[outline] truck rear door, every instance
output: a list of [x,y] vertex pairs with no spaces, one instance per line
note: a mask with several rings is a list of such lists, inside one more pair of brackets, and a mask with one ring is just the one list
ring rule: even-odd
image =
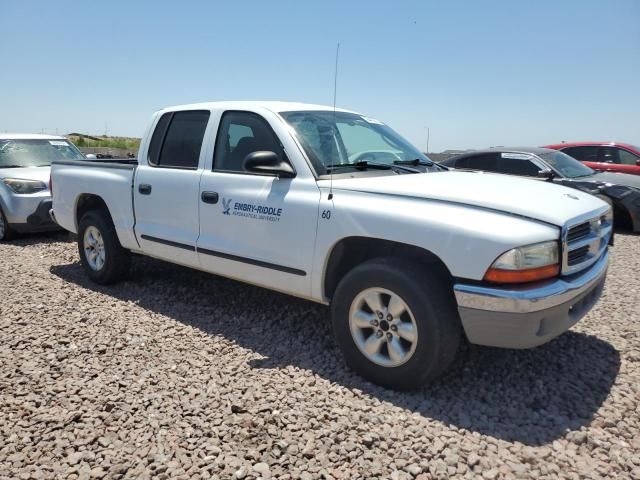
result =
[[157,121],[144,159],[140,157],[133,188],[136,221],[135,232],[144,252],[149,255],[190,266],[198,266],[196,244],[199,233],[198,209],[199,205],[199,184],[203,169],[204,157],[202,146],[210,115],[209,110],[190,110],[164,113]]
[[309,296],[311,288],[311,271],[316,234],[320,192],[310,171],[299,172],[295,178],[282,178],[272,175],[251,173],[244,170],[242,164],[247,155],[255,151],[274,151],[284,159],[289,155],[299,154],[284,131],[276,132],[265,118],[256,113],[244,111],[226,111],[222,115],[217,132],[213,160],[202,174],[200,192],[200,236],[198,240],[198,252],[201,265],[204,269],[248,282],[302,296]]

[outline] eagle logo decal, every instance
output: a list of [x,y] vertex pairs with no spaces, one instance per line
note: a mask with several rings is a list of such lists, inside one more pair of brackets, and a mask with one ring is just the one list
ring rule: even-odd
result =
[[230,205],[232,201],[232,199],[231,198],[227,199],[223,198],[222,202],[223,206],[223,214],[226,215],[230,215]]

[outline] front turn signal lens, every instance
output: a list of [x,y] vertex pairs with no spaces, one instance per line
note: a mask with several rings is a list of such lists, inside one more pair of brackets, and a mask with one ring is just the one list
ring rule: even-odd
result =
[[486,273],[484,279],[486,281],[496,283],[523,283],[539,281],[557,276],[561,270],[558,264],[523,270],[503,270],[494,268],[490,268]]

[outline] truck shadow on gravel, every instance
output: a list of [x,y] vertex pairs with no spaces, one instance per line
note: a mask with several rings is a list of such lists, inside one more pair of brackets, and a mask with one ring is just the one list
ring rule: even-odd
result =
[[620,355],[613,346],[593,336],[570,331],[546,345],[532,350],[516,351],[470,346],[463,351],[449,373],[432,385],[412,392],[395,392],[373,385],[349,371],[332,339],[328,308],[256,287],[147,258],[135,258],[130,280],[105,288],[89,282],[79,263],[51,267],[51,272],[63,280],[123,301],[130,301],[146,309],[199,329],[210,335],[221,335],[256,354],[249,367],[257,369],[275,369],[290,365],[311,371],[320,377],[350,389],[357,396],[374,398],[456,427],[502,439],[532,445],[546,444],[589,423],[608,395],[620,367]]

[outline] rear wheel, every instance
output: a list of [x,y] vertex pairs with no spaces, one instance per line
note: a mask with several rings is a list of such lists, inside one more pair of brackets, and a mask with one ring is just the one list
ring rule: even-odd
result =
[[130,252],[121,246],[111,219],[105,211],[95,210],[84,214],[80,220],[77,239],[81,262],[88,276],[95,282],[101,284],[108,284],[116,282],[125,277],[130,268],[131,256]]
[[461,326],[451,288],[442,278],[402,259],[385,258],[369,261],[355,268],[347,274],[337,287],[332,305],[333,324],[336,340],[343,352],[347,364],[360,375],[385,387],[405,389],[417,387],[437,377],[451,364],[458,350],[461,337]]
[[9,225],[5,215],[0,207],[0,241],[9,241],[15,237],[15,232]]

